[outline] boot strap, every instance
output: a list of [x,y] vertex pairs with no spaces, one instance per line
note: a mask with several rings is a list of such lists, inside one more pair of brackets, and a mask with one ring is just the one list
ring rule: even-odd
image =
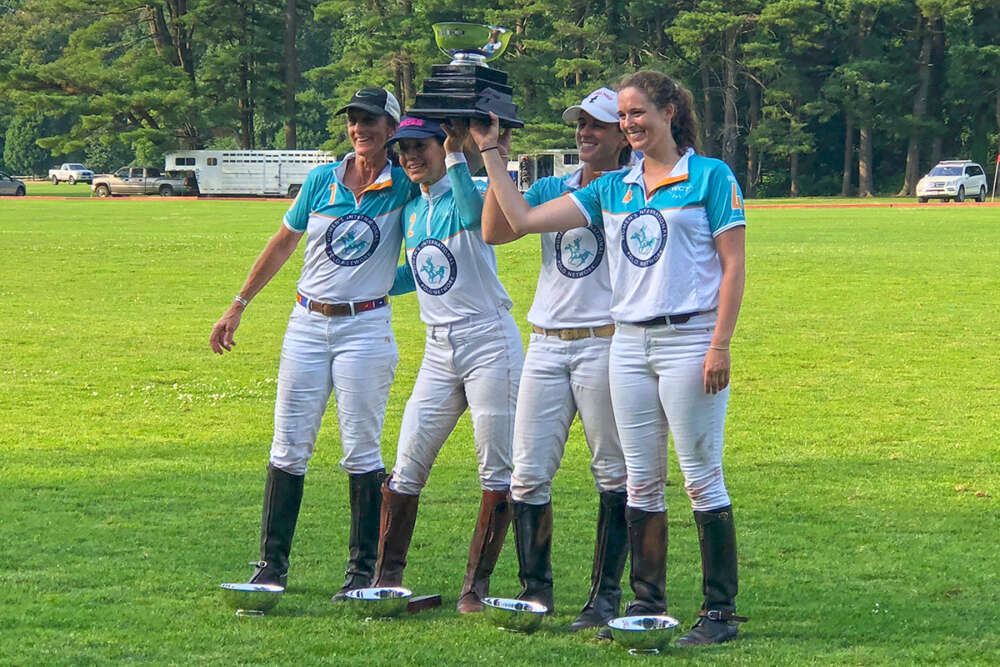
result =
[[248,563],[249,566],[256,567],[261,569],[265,568],[268,564],[266,560],[261,560],[259,561],[253,561]]
[[749,618],[736,615],[733,611],[723,610],[704,610],[704,609],[698,612],[699,617],[707,618],[709,620],[726,622],[731,621],[740,623],[741,622],[747,622]]

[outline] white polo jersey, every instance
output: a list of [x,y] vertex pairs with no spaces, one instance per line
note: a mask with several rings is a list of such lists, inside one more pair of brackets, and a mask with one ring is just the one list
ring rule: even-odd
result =
[[[562,232],[540,234],[542,259],[534,300],[526,318],[533,325],[547,329],[597,327],[612,323],[611,310],[611,287],[604,230],[598,225],[589,225]],[[582,176],[582,168],[565,178],[549,177],[536,181],[524,195],[525,200],[533,207],[579,189]]]
[[473,180],[463,154],[457,153],[446,156],[447,173],[405,206],[403,218],[407,262],[397,270],[397,277],[390,294],[401,294],[416,289],[422,322],[432,326],[454,324],[460,321],[511,309],[512,301],[498,278],[495,251],[482,239],[481,226],[483,199],[487,186],[485,181]]
[[722,161],[697,155],[689,148],[668,177],[647,193],[643,179],[643,159],[631,169],[614,172],[569,195],[591,223],[602,226],[607,237],[612,289],[611,315],[617,322],[638,322],[662,316],[712,310],[717,307],[722,273],[719,258],[714,245],[714,237],[733,227],[746,225],[741,189],[729,167]]
[[303,268],[297,286],[298,292],[309,299],[327,303],[339,303],[365,301],[385,296],[392,285],[402,240],[400,220],[404,203],[414,195],[414,188],[401,168],[387,164],[374,183],[368,186],[358,198],[342,181],[348,162],[355,157],[351,152],[341,162],[319,166],[310,171],[298,195],[283,219],[284,225],[295,232],[306,232],[307,236]]

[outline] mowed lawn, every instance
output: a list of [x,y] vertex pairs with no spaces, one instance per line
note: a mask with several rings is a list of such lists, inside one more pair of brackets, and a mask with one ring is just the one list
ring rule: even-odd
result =
[[[405,582],[416,594],[441,592],[445,606],[389,622],[364,622],[327,599],[342,584],[348,531],[347,478],[337,465],[340,452],[335,410],[329,411],[307,479],[287,594],[271,615],[238,619],[220,601],[218,583],[245,580],[257,555],[263,478],[269,445],[279,350],[301,262],[301,250],[247,310],[234,352],[218,358],[208,350],[208,337],[288,203],[149,199],[53,201],[0,199],[0,563],[0,663],[24,665],[130,663],[177,664],[635,664],[620,647],[566,631],[587,596],[597,503],[582,433],[576,424],[554,487],[556,614],[532,637],[510,634],[454,612],[479,497],[468,418],[445,445],[422,499]],[[748,288],[733,350],[733,390],[727,431],[726,478],[735,503],[741,570],[740,612],[750,617],[737,642],[705,650],[670,648],[665,658],[677,664],[999,664],[1000,427],[1000,208],[964,205],[895,208],[749,210]],[[671,454],[668,582],[669,612],[688,626],[701,603],[696,528]],[[402,411],[422,356],[422,328],[413,295],[392,301],[401,359],[385,425],[383,456],[392,464]],[[501,272],[523,332],[538,269],[537,239],[529,238],[498,250]],[[492,581],[494,594],[512,596],[519,591],[512,535]]]

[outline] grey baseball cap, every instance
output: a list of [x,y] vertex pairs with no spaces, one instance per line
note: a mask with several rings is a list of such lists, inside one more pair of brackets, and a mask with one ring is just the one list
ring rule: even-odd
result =
[[382,88],[373,87],[358,90],[347,104],[338,110],[335,115],[345,114],[349,108],[361,109],[377,115],[389,115],[396,123],[400,120],[401,112],[399,102],[392,93]]

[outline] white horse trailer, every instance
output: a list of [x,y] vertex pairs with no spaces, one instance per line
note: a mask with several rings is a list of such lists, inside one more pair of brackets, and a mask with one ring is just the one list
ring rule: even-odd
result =
[[264,195],[293,197],[297,194],[310,170],[319,165],[337,161],[334,155],[323,151],[311,150],[189,150],[169,153],[165,159],[165,171],[186,171],[195,173],[199,194],[208,195],[243,195],[260,196]]
[[[535,181],[550,176],[562,177],[573,173],[580,165],[579,153],[578,149],[547,149],[528,154],[520,154],[517,163],[517,176],[514,180],[522,192],[528,190]],[[508,162],[508,171],[511,171],[512,164]]]

